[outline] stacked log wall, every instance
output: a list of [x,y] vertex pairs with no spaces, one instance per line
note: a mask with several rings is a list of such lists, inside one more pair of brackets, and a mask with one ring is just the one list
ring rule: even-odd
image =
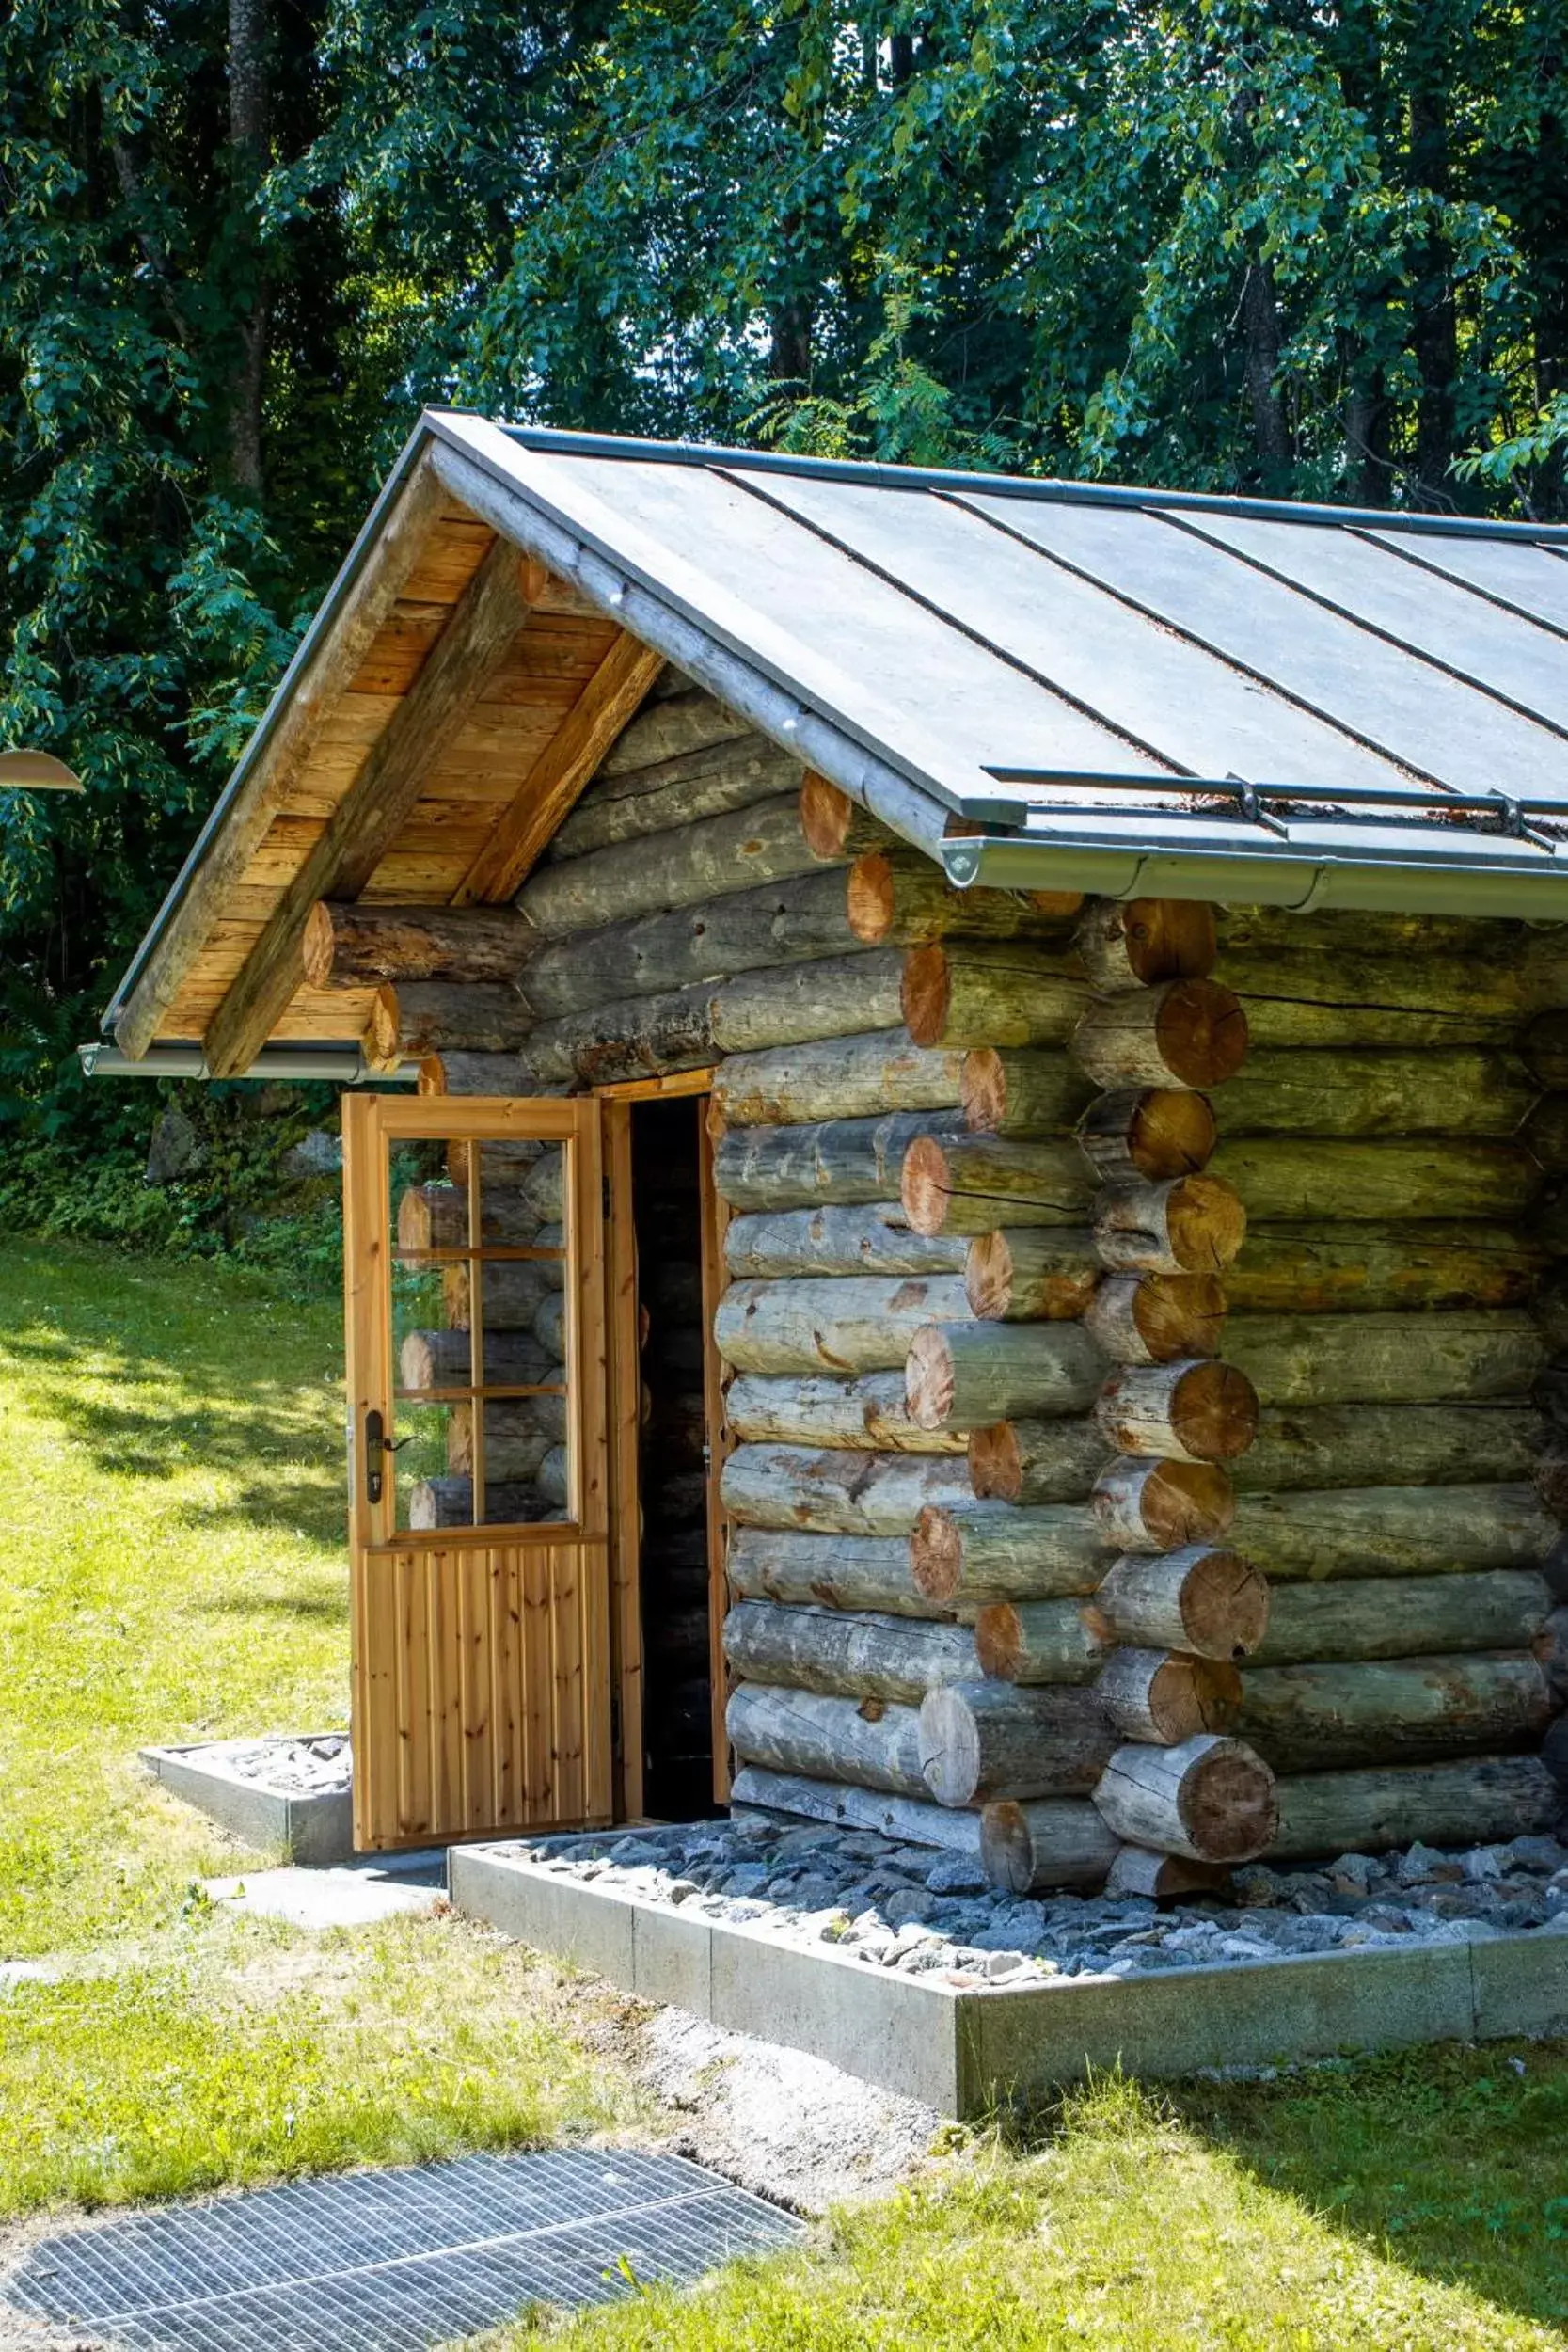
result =
[[[1555,959],[1503,927],[1315,917],[954,891],[919,857],[677,681],[636,720],[508,914],[494,909],[471,962],[433,935],[416,984],[388,970],[381,1050],[429,1055],[427,1084],[458,1091],[546,1092],[714,1064],[715,1181],[733,1212],[716,1336],[728,1376],[732,1707],[737,1799],[983,1852],[1000,1881],[1177,1891],[1265,1844],[1297,1853],[1411,1835],[1504,1834],[1543,1818],[1541,1577],[1555,1531],[1534,1477],[1552,1409],[1540,1275],[1558,1244],[1537,1200],[1553,1131],[1527,1025],[1553,996]],[[363,985],[386,910],[363,914],[342,977]]]

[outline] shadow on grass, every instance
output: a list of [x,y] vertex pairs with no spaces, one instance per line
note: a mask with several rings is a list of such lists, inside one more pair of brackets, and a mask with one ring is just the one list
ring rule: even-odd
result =
[[[1239,2164],[1268,2190],[1292,2196],[1338,2230],[1413,2273],[1470,2291],[1499,2309],[1561,2329],[1568,2321],[1568,2041],[1416,2048],[1309,2068],[1266,2083],[1181,2083],[1150,2090],[1197,2139]],[[1008,2132],[1015,2146],[1037,2149],[1054,2137],[1061,2110],[1042,2108]]]
[[193,1604],[182,1613],[191,1616],[275,1617],[304,1619],[346,1625],[349,1617],[346,1590],[336,1596],[272,1594],[268,1595],[226,1594]]

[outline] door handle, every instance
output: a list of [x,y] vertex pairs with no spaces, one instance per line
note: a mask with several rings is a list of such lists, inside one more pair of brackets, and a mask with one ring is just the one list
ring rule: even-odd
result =
[[372,1408],[367,1412],[365,1422],[365,1489],[367,1502],[372,1505],[381,1502],[384,1487],[386,1456],[394,1454],[410,1441],[408,1438],[394,1442],[386,1438],[384,1417],[379,1409]]

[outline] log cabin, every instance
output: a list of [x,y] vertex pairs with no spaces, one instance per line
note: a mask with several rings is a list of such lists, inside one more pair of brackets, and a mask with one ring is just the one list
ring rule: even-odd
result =
[[343,1095],[356,1836],[365,1850],[751,1805],[974,1852],[998,1885],[1170,1891],[1252,1858],[1503,1838],[1557,1822],[1568,1662],[1568,531],[628,442],[425,415],[106,1013],[100,1067],[413,1081]]

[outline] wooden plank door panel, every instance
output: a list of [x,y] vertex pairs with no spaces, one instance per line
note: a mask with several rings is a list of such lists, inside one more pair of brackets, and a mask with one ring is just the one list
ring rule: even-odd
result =
[[[412,1846],[539,1828],[598,1824],[612,1818],[607,1360],[600,1111],[596,1102],[352,1099],[345,1103],[345,1300],[348,1338],[351,1595],[356,1843],[362,1851]],[[487,1413],[518,1394],[487,1386],[483,1343],[484,1295],[494,1263],[531,1257],[562,1260],[566,1337],[565,1415],[570,1469],[568,1502],[561,1518],[493,1525],[487,1518],[483,1440]],[[401,1144],[475,1146],[526,1139],[560,1145],[567,1155],[564,1244],[543,1249],[481,1240],[482,1154],[456,1155],[470,1171],[467,1241],[437,1250],[399,1247],[391,1214],[390,1154]],[[471,1525],[412,1528],[391,1451],[379,1498],[367,1478],[369,1417],[377,1413],[393,1447],[420,1411],[458,1398],[467,1414]],[[397,1387],[392,1305],[395,1266],[467,1265],[468,1380],[435,1391]]]

